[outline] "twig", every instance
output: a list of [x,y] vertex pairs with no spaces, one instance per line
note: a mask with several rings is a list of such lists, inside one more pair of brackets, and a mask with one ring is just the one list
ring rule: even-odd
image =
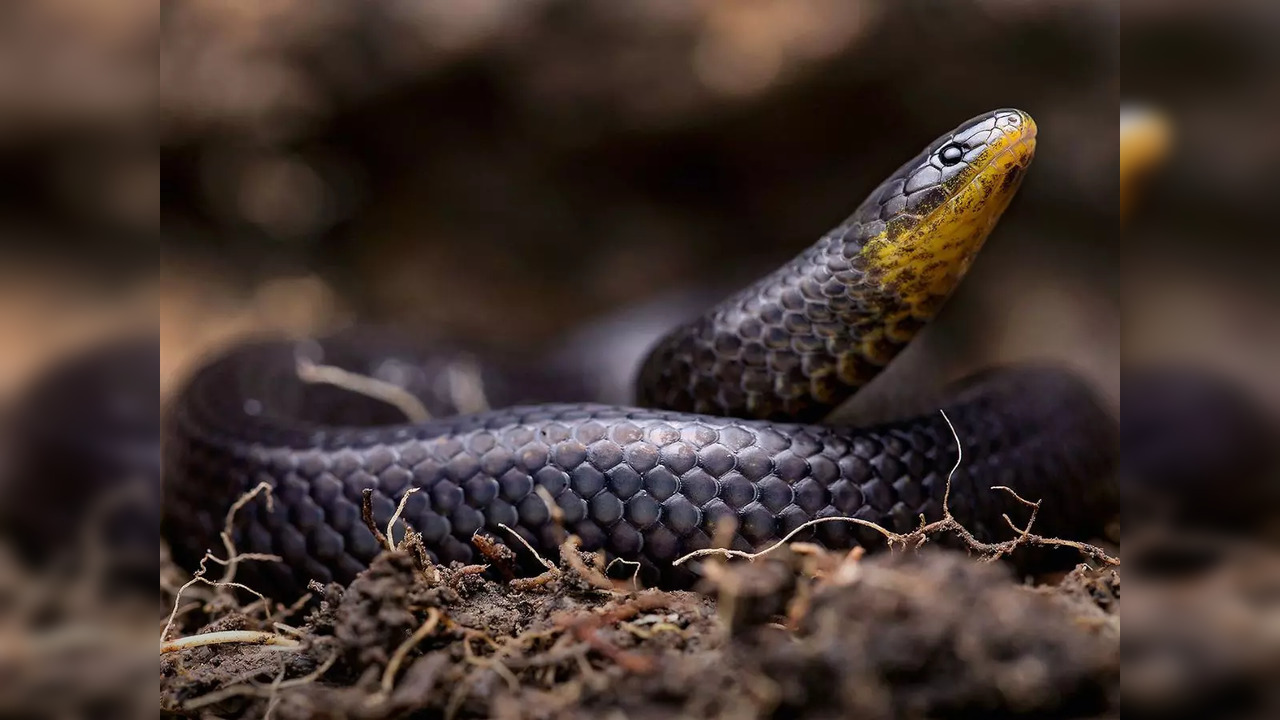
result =
[[362,492],[361,514],[362,520],[373,535],[380,546],[389,551],[393,551],[394,547],[390,543],[385,534],[378,528],[373,514],[372,503],[372,496],[373,490],[370,488],[364,488]]

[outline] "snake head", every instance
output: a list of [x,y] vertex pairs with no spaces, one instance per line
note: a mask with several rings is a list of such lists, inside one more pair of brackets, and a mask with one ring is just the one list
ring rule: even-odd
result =
[[1016,193],[1034,156],[1037,128],[1031,117],[1019,109],[1000,109],[973,118],[940,137],[876,188],[856,216],[868,232],[858,259],[868,276],[910,308],[910,315],[917,320],[931,319],[965,274],[979,250]]

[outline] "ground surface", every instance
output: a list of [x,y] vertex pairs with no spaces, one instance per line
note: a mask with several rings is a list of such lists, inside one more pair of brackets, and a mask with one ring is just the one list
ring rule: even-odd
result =
[[[992,715],[1108,717],[1117,711],[1119,687],[1119,574],[1082,568],[1051,589],[1016,586],[1001,568],[940,551],[865,559],[787,553],[714,573],[709,593],[628,590],[610,583],[583,558],[562,562],[551,581],[526,589],[484,579],[461,568],[445,569],[428,579],[409,552],[388,553],[350,587],[315,588],[320,608],[288,622],[298,627],[299,647],[220,645],[165,654],[162,664],[162,705],[169,711],[190,716],[251,717],[402,717],[414,710],[426,716],[540,718],[565,717],[927,717],[979,711]],[[260,605],[212,613],[194,607],[182,621],[186,633],[238,629],[274,630]]]
[[1119,568],[1082,565],[1048,583],[1015,582],[1005,564],[934,546],[869,555],[834,553],[799,544],[750,561],[708,561],[698,592],[641,591],[605,577],[598,559],[565,546],[558,566],[536,579],[491,580],[471,568],[423,566],[407,540],[348,586],[311,587],[318,605],[299,613],[258,602],[240,605],[226,591],[196,584],[181,601],[171,638],[228,630],[260,631],[290,647],[220,644],[168,652],[161,659],[161,705],[168,714],[187,717],[364,718],[417,717],[583,718],[946,717],[1120,717],[1120,663],[1126,663],[1125,710],[1134,717],[1201,717],[1229,708],[1235,717],[1263,717],[1276,700],[1267,680],[1280,666],[1275,630],[1280,604],[1275,558],[1253,550],[1209,543],[1151,542],[1138,558],[1140,581],[1130,588],[1131,628],[1122,652]]

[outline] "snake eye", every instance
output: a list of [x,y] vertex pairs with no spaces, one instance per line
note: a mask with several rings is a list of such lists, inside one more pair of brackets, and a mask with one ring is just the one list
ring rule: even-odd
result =
[[963,158],[964,152],[963,148],[956,144],[951,144],[942,149],[939,155],[941,162],[945,165],[949,166],[957,164]]

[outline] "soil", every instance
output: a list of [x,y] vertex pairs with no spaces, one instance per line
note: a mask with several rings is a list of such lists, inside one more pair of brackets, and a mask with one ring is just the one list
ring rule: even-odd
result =
[[225,643],[164,654],[161,667],[161,706],[172,717],[376,718],[415,717],[476,718],[731,718],[1120,717],[1120,662],[1127,662],[1126,711],[1134,717],[1200,717],[1229,709],[1234,717],[1261,717],[1277,707],[1277,691],[1266,682],[1280,667],[1275,639],[1255,632],[1280,618],[1280,564],[1255,548],[1151,540],[1139,559],[1131,602],[1138,605],[1125,647],[1120,644],[1120,569],[1083,564],[1051,581],[1019,581],[1006,565],[931,545],[910,551],[834,553],[799,543],[749,561],[710,561],[695,591],[641,590],[605,576],[600,559],[565,545],[558,565],[537,578],[494,579],[479,566],[440,568],[422,564],[410,540],[385,553],[348,587],[312,585],[312,608],[290,616],[276,604],[229,602],[231,590],[213,589],[177,619],[171,638],[230,629],[257,630],[298,640],[295,648]]
[[[187,716],[272,717],[402,717],[410,711],[445,717],[594,717],[612,712],[627,717],[743,717],[804,716],[925,717],[975,711],[1004,715],[1034,714],[1103,716],[1119,694],[1118,619],[1094,599],[1118,608],[1118,579],[1114,573],[1082,570],[1053,592],[1016,586],[998,566],[976,564],[957,554],[938,552],[860,560],[823,556],[835,571],[806,578],[801,556],[773,558],[726,570],[710,588],[711,594],[615,589],[587,566],[562,561],[554,580],[522,590],[457,567],[441,571],[434,582],[423,576],[409,551],[388,552],[348,587],[314,587],[321,604],[301,622],[302,648],[288,654],[268,646],[219,645],[166,655],[162,667],[162,703],[167,710]],[[190,630],[271,629],[260,613],[240,608]],[[431,626],[387,684],[386,669],[397,648],[427,623]],[[272,689],[275,678],[314,677],[315,681]]]

